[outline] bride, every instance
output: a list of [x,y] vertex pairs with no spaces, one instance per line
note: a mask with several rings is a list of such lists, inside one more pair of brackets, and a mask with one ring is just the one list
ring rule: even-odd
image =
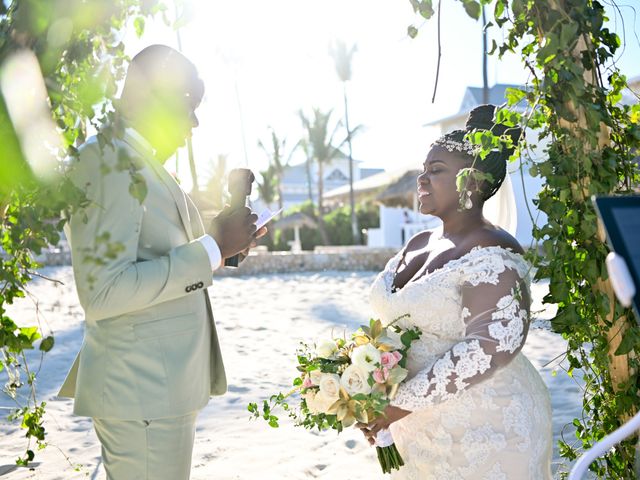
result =
[[[521,351],[527,336],[529,321],[529,265],[522,256],[522,248],[510,234],[488,222],[482,215],[483,204],[498,190],[506,175],[506,163],[510,152],[492,152],[483,160],[474,160],[474,147],[463,138],[472,129],[490,130],[496,135],[507,134],[517,141],[522,131],[493,123],[494,105],[482,105],[471,112],[465,130],[457,130],[444,135],[433,144],[417,180],[421,213],[438,216],[443,223],[441,228],[416,234],[387,265],[372,285],[371,300],[374,313],[388,322],[408,313],[409,317],[399,321],[400,326],[418,326],[423,332],[421,339],[413,344],[408,360],[409,376],[382,417],[361,428],[371,444],[381,429],[389,429],[405,464],[391,478],[420,480],[487,479],[543,480],[551,478],[552,432],[550,398],[546,387],[538,373]],[[490,176],[483,180],[470,180],[462,197],[455,187],[458,170],[472,166]]]

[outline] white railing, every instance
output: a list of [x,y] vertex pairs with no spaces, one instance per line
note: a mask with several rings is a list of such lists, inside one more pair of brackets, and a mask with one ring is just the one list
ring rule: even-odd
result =
[[[619,443],[628,437],[636,433],[640,428],[640,413],[637,413],[633,418],[621,427],[605,437],[586,452],[576,461],[570,473],[569,480],[582,480],[589,467],[589,465],[599,457],[607,452],[615,445]],[[636,478],[640,475],[636,459]]]

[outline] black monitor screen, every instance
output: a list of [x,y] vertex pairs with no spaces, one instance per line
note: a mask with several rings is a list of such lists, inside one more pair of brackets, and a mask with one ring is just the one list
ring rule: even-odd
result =
[[605,227],[608,242],[611,249],[623,257],[628,267],[635,285],[636,293],[633,300],[633,304],[640,321],[640,196],[613,196],[611,197],[596,197],[594,201],[599,215]]
[[[633,273],[640,274],[640,208],[628,208],[612,208],[612,213],[615,220],[619,227],[620,233],[620,237],[625,247],[628,257],[626,259],[628,266]],[[640,288],[640,285],[636,285],[636,289]]]

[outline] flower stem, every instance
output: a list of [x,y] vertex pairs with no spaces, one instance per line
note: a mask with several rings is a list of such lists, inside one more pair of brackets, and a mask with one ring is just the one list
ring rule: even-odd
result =
[[393,444],[387,447],[376,447],[377,456],[382,469],[383,473],[390,473],[393,469],[397,470],[405,464],[399,453],[395,444]]

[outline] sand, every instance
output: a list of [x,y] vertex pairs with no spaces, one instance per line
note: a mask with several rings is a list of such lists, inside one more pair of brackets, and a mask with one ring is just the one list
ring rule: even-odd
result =
[[[331,332],[351,331],[369,319],[368,291],[375,272],[323,272],[234,278],[217,278],[209,291],[213,303],[229,381],[229,391],[225,396],[213,398],[199,416],[192,465],[192,480],[306,479],[323,478],[360,480],[382,478],[374,453],[357,430],[347,430],[339,436],[333,432],[312,432],[296,427],[282,413],[280,429],[272,429],[264,422],[250,421],[246,407],[249,402],[260,401],[275,392],[288,390],[295,371],[292,356],[300,340],[313,340]],[[23,326],[39,322],[55,333],[56,345],[45,357],[37,380],[38,398],[47,401],[46,427],[49,447],[38,452],[32,469],[14,467],[15,458],[27,447],[23,431],[5,419],[12,402],[6,395],[0,395],[0,475],[8,480],[31,479],[81,479],[102,480],[106,478],[100,462],[100,447],[89,419],[72,416],[72,401],[54,397],[81,345],[83,315],[78,303],[70,267],[47,267],[40,272],[64,283],[58,284],[39,279],[32,284],[31,293],[38,301],[38,316],[32,299],[26,297],[11,307],[10,314]],[[540,304],[546,285],[533,285],[534,303],[538,327],[531,330],[524,352],[540,372],[551,392],[555,441],[564,430],[565,439],[574,442],[573,429],[565,426],[581,412],[581,392],[579,381],[568,377],[555,359],[565,351],[565,340],[543,327],[554,312]],[[568,467],[558,457],[556,448],[553,469],[566,471]],[[32,368],[39,363],[39,353],[29,355]]]

